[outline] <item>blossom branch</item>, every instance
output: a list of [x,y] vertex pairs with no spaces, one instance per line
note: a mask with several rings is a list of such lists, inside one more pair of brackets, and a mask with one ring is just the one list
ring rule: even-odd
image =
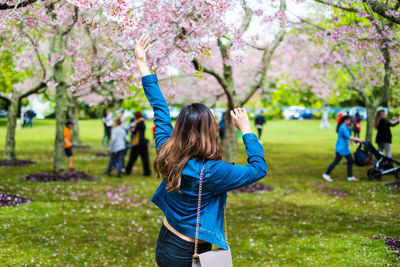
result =
[[[252,97],[257,90],[265,86],[265,78],[267,70],[271,62],[273,54],[278,46],[282,41],[286,33],[285,21],[281,21],[280,26],[280,30],[276,35],[273,41],[270,45],[266,45],[263,51],[263,56],[252,83],[251,83],[249,91],[244,99],[240,104],[242,107]],[[286,0],[280,0],[280,12],[284,12],[286,9]]]
[[25,0],[27,1],[19,2],[14,5],[10,5],[6,3],[1,3],[0,6],[0,10],[5,10],[21,8],[36,2],[39,0]]

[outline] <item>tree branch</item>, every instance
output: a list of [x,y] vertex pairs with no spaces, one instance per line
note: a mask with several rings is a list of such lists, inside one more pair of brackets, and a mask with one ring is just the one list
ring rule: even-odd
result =
[[224,90],[225,91],[227,87],[227,84],[225,80],[218,72],[211,68],[205,67],[200,65],[200,62],[196,58],[192,60],[192,62],[194,66],[197,71],[201,71],[207,73],[216,78],[216,79],[221,86]]
[[46,69],[41,58],[39,53],[38,46],[34,41],[28,34],[21,30],[22,34],[26,36],[28,38],[32,45],[34,49],[36,56],[41,67],[43,71],[42,76],[42,80],[45,80],[46,76]]
[[67,29],[67,30],[62,33],[62,36],[64,36],[70,33],[76,23],[77,23],[78,19],[79,8],[75,6],[74,7],[74,11],[73,22]]
[[32,94],[38,93],[40,90],[47,87],[47,83],[46,83],[42,81],[42,82],[39,83],[39,84],[32,88],[24,92],[20,95],[20,99],[22,99]]
[[243,8],[245,12],[243,20],[240,27],[241,31],[243,32],[247,31],[248,28],[251,22],[252,17],[253,13],[252,9],[249,8],[247,4],[246,0],[243,0],[242,2]]
[[[400,17],[393,17],[388,15],[386,11],[395,11],[399,8],[398,7],[394,9],[387,8],[385,4],[377,0],[363,0],[363,3],[367,4],[371,9],[374,12],[378,14],[382,17],[392,22],[400,25]],[[360,13],[363,11],[354,7],[346,6],[339,4],[334,3],[330,0],[314,0],[314,1],[319,3],[325,5],[337,8],[348,12],[356,13]]]
[[361,13],[361,10],[359,10],[353,7],[346,7],[339,4],[336,4],[334,3],[330,0],[313,0],[321,4],[333,7],[346,11],[356,13]]
[[[240,107],[247,103],[257,90],[265,86],[265,78],[267,70],[271,62],[273,54],[278,46],[282,41],[286,33],[285,23],[282,21],[280,25],[280,30],[276,35],[273,41],[270,45],[265,46],[263,54],[262,59],[259,65],[252,83],[251,83],[249,92],[244,99],[240,104]],[[286,10],[286,0],[280,0],[280,11],[283,12]]]
[[5,10],[21,8],[33,3],[37,2],[39,0],[27,0],[20,3],[15,4],[17,5],[9,5],[6,3],[1,3],[0,6],[0,10]]
[[6,93],[2,92],[0,92],[0,99],[4,100],[7,104],[8,106],[11,102],[11,99]]

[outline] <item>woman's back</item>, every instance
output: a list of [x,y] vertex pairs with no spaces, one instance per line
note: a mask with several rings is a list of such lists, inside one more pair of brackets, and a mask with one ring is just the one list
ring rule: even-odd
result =
[[[163,225],[160,231],[156,252],[157,263],[163,266],[191,266],[194,245],[192,242],[195,237],[207,243],[203,248],[199,247],[199,252],[211,250],[211,243],[217,245],[224,249],[228,248],[224,233],[224,210],[228,191],[253,183],[263,178],[267,173],[267,167],[262,146],[255,134],[252,134],[249,119],[245,110],[239,107],[230,113],[233,123],[242,133],[247,155],[248,164],[243,166],[229,164],[222,161],[222,148],[218,141],[218,125],[210,110],[204,105],[195,103],[187,106],[182,110],[173,129],[167,104],[159,88],[156,74],[151,74],[145,62],[145,52],[149,45],[149,37],[143,37],[137,42],[135,53],[142,78],[143,87],[147,98],[153,108],[156,128],[155,136],[157,156],[154,164],[156,173],[164,179],[151,199],[163,212],[165,216]],[[199,228],[196,227],[197,217],[197,209],[200,185],[202,189]]]

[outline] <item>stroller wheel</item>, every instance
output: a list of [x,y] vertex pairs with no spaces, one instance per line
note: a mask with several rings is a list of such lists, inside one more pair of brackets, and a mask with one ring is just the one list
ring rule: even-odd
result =
[[368,170],[368,179],[371,181],[381,181],[382,175],[382,170],[378,168],[373,168]]

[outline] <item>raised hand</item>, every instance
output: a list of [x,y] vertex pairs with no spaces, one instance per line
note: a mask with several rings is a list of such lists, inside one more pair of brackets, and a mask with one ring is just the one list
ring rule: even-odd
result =
[[135,48],[135,55],[139,71],[142,77],[151,74],[146,62],[146,53],[148,50],[150,46],[150,39],[149,35],[142,35],[139,40],[135,40],[136,43]]
[[150,36],[146,34],[147,35],[142,35],[139,40],[135,40],[136,43],[135,48],[135,56],[137,61],[147,62],[146,61],[146,53],[148,50],[150,46]]
[[251,133],[251,128],[249,119],[246,110],[242,108],[235,108],[235,109],[230,111],[230,114],[233,122],[237,129],[241,131],[242,133],[242,135],[245,135],[247,133]]

